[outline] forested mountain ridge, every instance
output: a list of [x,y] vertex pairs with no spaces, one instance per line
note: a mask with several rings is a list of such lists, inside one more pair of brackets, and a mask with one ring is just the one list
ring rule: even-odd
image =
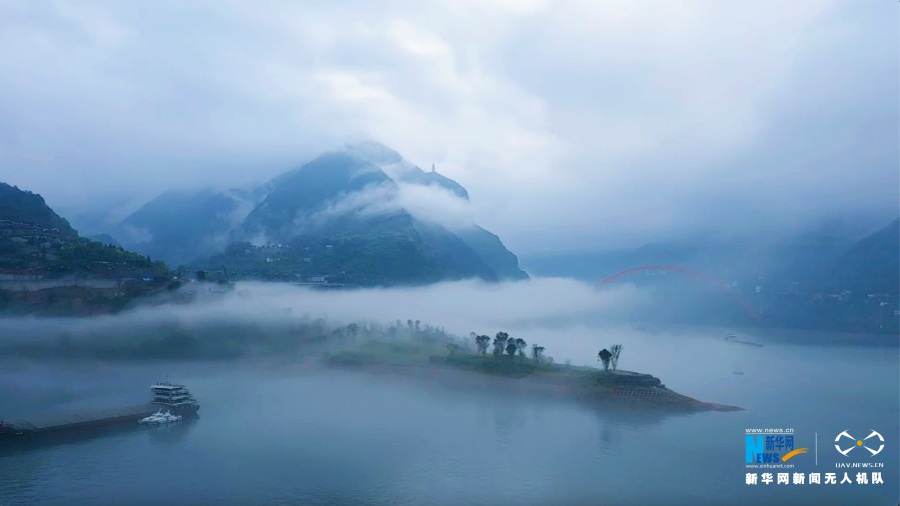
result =
[[50,230],[57,229],[61,235],[67,236],[75,234],[68,221],[56,214],[46,203],[40,195],[0,182],[0,219],[9,222],[23,223],[44,229],[45,228]]
[[[525,264],[531,273],[539,275],[575,277],[588,282],[597,282],[620,271],[640,266],[671,265],[699,272],[728,286],[728,294],[720,293],[708,286],[708,281],[685,275],[668,275],[651,271],[622,277],[620,282],[654,286],[656,303],[641,306],[631,318],[669,323],[731,325],[758,325],[776,327],[886,333],[897,332],[900,327],[900,219],[871,233],[861,233],[858,226],[834,219],[824,221],[806,230],[782,237],[756,237],[739,240],[686,240],[604,252],[548,256],[526,259]],[[761,315],[753,322],[734,305],[735,297]]]
[[822,284],[834,290],[849,290],[858,292],[895,294],[900,293],[900,218],[876,232],[866,237],[855,244],[841,256]]
[[67,221],[54,212],[39,195],[0,182],[0,269],[18,271],[24,276],[56,277],[75,274],[82,274],[97,277],[120,277],[153,275],[167,272],[166,265],[147,256],[127,251],[117,245],[107,244],[79,236],[69,225]]
[[81,237],[69,226],[67,221],[54,212],[39,195],[0,183],[0,315],[31,314],[53,316],[75,316],[111,313],[127,307],[132,301],[165,291],[174,282],[165,263],[148,256],[128,251],[119,246]]

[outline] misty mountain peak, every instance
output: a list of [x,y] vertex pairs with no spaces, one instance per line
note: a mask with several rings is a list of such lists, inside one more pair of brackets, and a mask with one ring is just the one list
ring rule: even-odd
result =
[[361,141],[357,142],[347,143],[344,147],[344,151],[349,154],[377,165],[384,164],[397,164],[405,161],[399,153],[392,149],[380,143],[372,141]]
[[465,188],[455,181],[435,171],[435,166],[432,162],[430,171],[425,171],[405,159],[397,152],[379,143],[371,141],[348,143],[344,149],[345,153],[377,166],[395,182],[428,186],[434,185],[449,191],[458,197],[468,201],[469,196]]
[[257,237],[264,237],[273,240],[286,241],[296,234],[296,224],[298,220],[324,210],[327,206],[348,195],[359,192],[371,185],[391,185],[395,184],[382,170],[372,163],[343,151],[337,151],[324,154],[299,168],[278,176],[270,185],[271,191],[262,203],[248,215],[246,219],[232,234],[234,240],[249,241]]
[[[419,203],[423,197],[417,192],[411,202],[399,197],[410,188],[399,185],[436,186],[467,202],[467,191],[456,182],[436,172],[426,172],[406,160],[397,152],[377,142],[357,142],[323,154],[298,168],[287,171],[259,187],[235,189],[222,192],[209,189],[192,192],[166,192],[127,219],[116,236],[125,243],[138,232],[144,240],[131,242],[134,249],[152,251],[154,255],[183,262],[186,254],[196,258],[227,250],[230,243],[287,244],[315,240],[350,249],[339,270],[350,272],[389,253],[408,256],[406,263],[419,265],[431,280],[476,276],[488,280],[504,278],[522,279],[528,276],[518,268],[517,257],[507,250],[498,237],[475,225],[453,232],[419,212],[410,213],[406,204]],[[385,277],[399,280],[397,272],[387,275],[385,270]]]

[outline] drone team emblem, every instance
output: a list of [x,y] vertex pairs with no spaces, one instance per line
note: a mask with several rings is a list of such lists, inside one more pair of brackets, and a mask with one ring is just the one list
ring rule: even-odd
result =
[[[840,454],[847,456],[850,451],[856,448],[861,447],[867,449],[873,456],[881,452],[884,447],[884,439],[881,434],[873,430],[870,435],[863,439],[856,439],[845,431],[839,434],[835,440],[835,447]],[[877,437],[881,442],[881,444],[876,451],[866,445],[865,441],[873,437]],[[840,446],[840,441],[842,437],[845,437],[855,441],[855,444],[849,446],[846,450],[842,450]]]

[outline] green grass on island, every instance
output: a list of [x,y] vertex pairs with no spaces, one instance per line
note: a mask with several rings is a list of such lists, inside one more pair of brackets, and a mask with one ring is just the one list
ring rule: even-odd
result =
[[451,343],[443,343],[435,341],[385,340],[370,340],[353,349],[330,353],[327,357],[328,364],[345,366],[429,366],[445,366],[482,374],[518,379],[535,376],[562,376],[586,384],[622,384],[658,386],[660,381],[651,375],[624,371],[605,370],[593,367],[559,364],[526,356],[522,354],[494,354],[490,352],[483,353]]

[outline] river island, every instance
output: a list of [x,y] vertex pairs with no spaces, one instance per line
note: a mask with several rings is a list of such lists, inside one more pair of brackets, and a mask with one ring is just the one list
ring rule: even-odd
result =
[[[604,369],[555,363],[542,357],[540,346],[528,357],[513,339],[510,344],[498,344],[496,338],[494,353],[488,352],[483,338],[475,351],[455,343],[446,344],[444,353],[434,353],[442,347],[433,342],[384,341],[376,340],[365,342],[356,347],[324,354],[325,363],[331,367],[348,368],[374,374],[399,376],[445,383],[452,381],[454,386],[487,387],[495,390],[547,397],[569,399],[595,406],[610,405],[627,405],[658,408],[675,411],[742,411],[740,407],[704,402],[668,389],[660,379],[649,374],[618,370],[604,360]],[[603,350],[599,353],[602,358],[609,350]]]

